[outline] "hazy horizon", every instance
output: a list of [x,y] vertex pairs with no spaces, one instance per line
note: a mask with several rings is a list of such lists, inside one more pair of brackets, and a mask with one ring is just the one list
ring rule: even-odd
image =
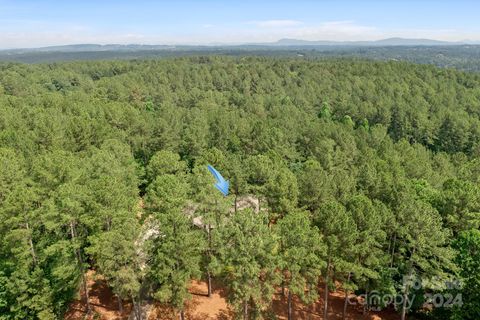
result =
[[372,41],[390,38],[428,39],[455,42],[478,42],[480,38],[480,24],[476,16],[480,9],[480,4],[473,1],[446,1],[441,3],[429,0],[419,1],[396,1],[382,2],[377,0],[359,1],[316,1],[302,0],[294,2],[280,1],[232,1],[227,3],[220,1],[138,1],[134,3],[108,0],[97,3],[89,0],[78,3],[68,3],[57,1],[22,1],[0,0],[0,49],[27,48],[77,44],[135,44],[158,45],[196,45],[257,43],[274,42],[284,38],[315,41]]

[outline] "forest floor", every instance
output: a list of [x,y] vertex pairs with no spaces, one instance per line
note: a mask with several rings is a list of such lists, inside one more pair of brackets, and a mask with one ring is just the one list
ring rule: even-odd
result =
[[[193,281],[190,288],[192,299],[187,303],[185,313],[187,320],[229,320],[234,319],[233,314],[226,301],[224,289],[213,285],[213,293],[211,297],[207,298],[207,287],[205,282]],[[88,320],[127,320],[132,310],[132,304],[124,301],[123,305],[124,310],[121,314],[118,310],[118,301],[105,282],[101,277],[96,276],[94,271],[88,271],[89,300],[93,310]],[[364,315],[361,304],[355,306],[349,305],[347,316],[347,320],[395,320],[400,319],[398,313],[390,309],[379,312],[370,312]],[[304,306],[299,300],[294,298],[293,304],[294,314],[294,319],[308,319],[308,314],[311,313],[311,320],[320,320],[323,316],[323,298],[316,302],[314,306],[309,308]],[[329,294],[328,320],[342,320],[344,297],[343,291],[338,290]],[[84,318],[86,307],[83,294],[80,300],[72,302],[64,319],[69,320],[79,320]],[[162,320],[177,319],[172,310],[157,303],[151,309],[148,320]],[[287,302],[279,290],[275,295],[273,303],[273,311],[279,320],[287,320]],[[323,297],[323,289],[319,288],[320,297]]]

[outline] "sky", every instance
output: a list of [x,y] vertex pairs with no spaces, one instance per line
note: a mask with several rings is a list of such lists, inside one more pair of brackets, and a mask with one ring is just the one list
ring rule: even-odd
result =
[[309,40],[333,40],[344,41],[377,40],[391,37],[420,38],[453,41],[480,41],[480,1],[470,0],[401,0],[356,0],[300,0],[284,1],[280,0],[206,1],[152,1],[138,0],[134,1],[92,0],[63,1],[43,0],[0,0],[0,49],[36,47],[82,43],[117,44],[232,44],[276,41],[283,38],[291,38]]

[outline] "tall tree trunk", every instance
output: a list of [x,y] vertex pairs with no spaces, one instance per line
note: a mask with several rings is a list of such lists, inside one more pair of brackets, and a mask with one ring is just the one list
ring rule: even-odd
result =
[[210,271],[207,271],[207,296],[210,298],[212,294],[212,280]]
[[[311,320],[312,319],[312,315],[314,311],[315,302],[313,302],[308,306],[307,315],[308,313],[307,320]],[[311,294],[312,286],[312,285],[310,282],[308,285],[309,294]]]
[[118,295],[117,294],[118,309],[120,313],[123,313],[123,306],[121,297]]
[[406,314],[406,306],[408,295],[408,285],[407,285],[404,291],[403,298],[402,308],[401,315],[401,320],[405,320]]
[[[345,297],[343,310],[342,319],[345,320],[346,318],[347,311],[348,299],[348,290],[349,289],[345,288]],[[349,272],[348,275],[347,280],[347,284],[350,280],[351,276],[351,272]]]
[[143,320],[143,315],[142,311],[140,297],[138,300],[132,299],[133,303],[133,306],[134,320]]
[[290,288],[288,290],[288,320],[292,320],[293,319],[292,314],[292,294]]
[[30,230],[28,222],[27,221],[25,225],[29,234],[28,236],[28,240],[32,257],[35,266],[36,264],[37,266],[37,258],[33,243],[32,236],[30,232]]
[[[207,270],[207,296],[210,298],[212,294],[212,282],[210,270]],[[210,260],[212,250],[211,231],[211,226],[209,223],[207,227],[208,229],[208,248],[209,262],[211,259]]]
[[243,303],[243,320],[248,320],[248,303],[249,302],[245,301]]
[[[76,248],[75,251],[76,257],[77,255],[77,260],[82,277],[83,288],[85,293],[85,301],[87,308],[87,315],[91,313],[91,308],[89,300],[89,293],[88,288],[87,281],[83,264],[83,259],[79,248]],[[76,235],[75,226],[72,220],[70,224],[71,239],[74,243],[76,239]]]
[[388,240],[388,244],[387,251],[389,254],[390,252],[392,241],[392,237],[390,236]]
[[91,310],[91,308],[89,298],[89,293],[88,288],[87,281],[84,268],[83,267],[83,260],[80,253],[79,254],[79,262],[82,267],[81,268],[83,285],[85,294],[85,298],[87,307],[87,314],[90,314]]
[[[216,226],[217,228],[220,224],[220,211],[218,205],[218,199],[215,199],[215,220]],[[209,226],[210,228],[210,225]]]
[[281,291],[282,297],[285,297],[285,282],[286,281],[282,280],[281,287]]
[[368,280],[367,280],[365,296],[365,300],[363,306],[363,314],[365,315],[369,309],[369,296],[368,298],[369,290],[369,284]]
[[237,213],[238,207],[238,203],[237,205],[238,201],[237,203],[238,197],[238,192],[235,193],[234,204],[234,212]]
[[185,316],[183,308],[181,311],[180,309],[180,320],[185,320]]
[[331,261],[331,259],[329,256],[327,263],[325,279],[324,294],[324,310],[323,319],[326,320],[328,319],[328,302],[329,290],[328,286],[329,278],[329,273]]
[[[408,278],[405,284],[405,287],[403,295],[403,299],[401,315],[401,320],[405,320],[406,314],[407,301],[409,292],[409,283],[411,280],[413,273],[413,262],[410,262],[410,269],[408,274]],[[412,256],[413,256],[415,252],[415,247],[412,252]]]
[[334,285],[337,281],[336,274],[336,270],[334,264],[331,268],[332,274],[331,279],[332,277],[332,282]]
[[394,267],[393,266],[394,258],[395,251],[396,239],[396,233],[394,233],[394,235],[392,247],[391,260],[390,264],[390,268]]
[[112,220],[111,217],[107,217],[106,222],[106,231],[110,231],[111,229],[111,224]]

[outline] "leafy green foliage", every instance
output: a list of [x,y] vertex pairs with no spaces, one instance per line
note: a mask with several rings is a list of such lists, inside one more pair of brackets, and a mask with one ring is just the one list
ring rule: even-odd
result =
[[283,283],[292,293],[299,296],[304,302],[308,304],[316,300],[318,295],[316,290],[311,289],[316,287],[320,275],[325,266],[326,249],[321,236],[317,228],[312,225],[308,212],[296,211],[288,214],[277,223],[276,229],[279,240],[279,246],[280,266],[282,271]]
[[200,266],[201,254],[204,249],[204,245],[202,235],[199,230],[193,230],[191,222],[185,214],[177,210],[173,210],[168,212],[155,214],[159,227],[159,235],[152,241],[151,248],[151,259],[148,276],[154,285],[153,297],[164,303],[168,303],[178,310],[182,310],[185,302],[189,296],[188,287],[191,279],[200,277]]
[[461,290],[456,292],[462,294],[462,306],[454,306],[452,319],[475,319],[480,313],[478,302],[480,298],[480,290],[479,292],[480,282],[480,231],[478,230],[463,231],[456,241],[454,247],[458,249],[458,254],[455,260],[456,263],[460,269],[461,281]]
[[239,211],[228,219],[224,225],[218,226],[218,230],[214,234],[214,241],[218,250],[216,272],[224,281],[229,291],[229,301],[237,308],[239,315],[244,309],[264,310],[271,301],[275,287],[279,282],[279,278],[276,273],[278,246],[275,235],[268,226],[266,214],[256,213],[249,209]]

